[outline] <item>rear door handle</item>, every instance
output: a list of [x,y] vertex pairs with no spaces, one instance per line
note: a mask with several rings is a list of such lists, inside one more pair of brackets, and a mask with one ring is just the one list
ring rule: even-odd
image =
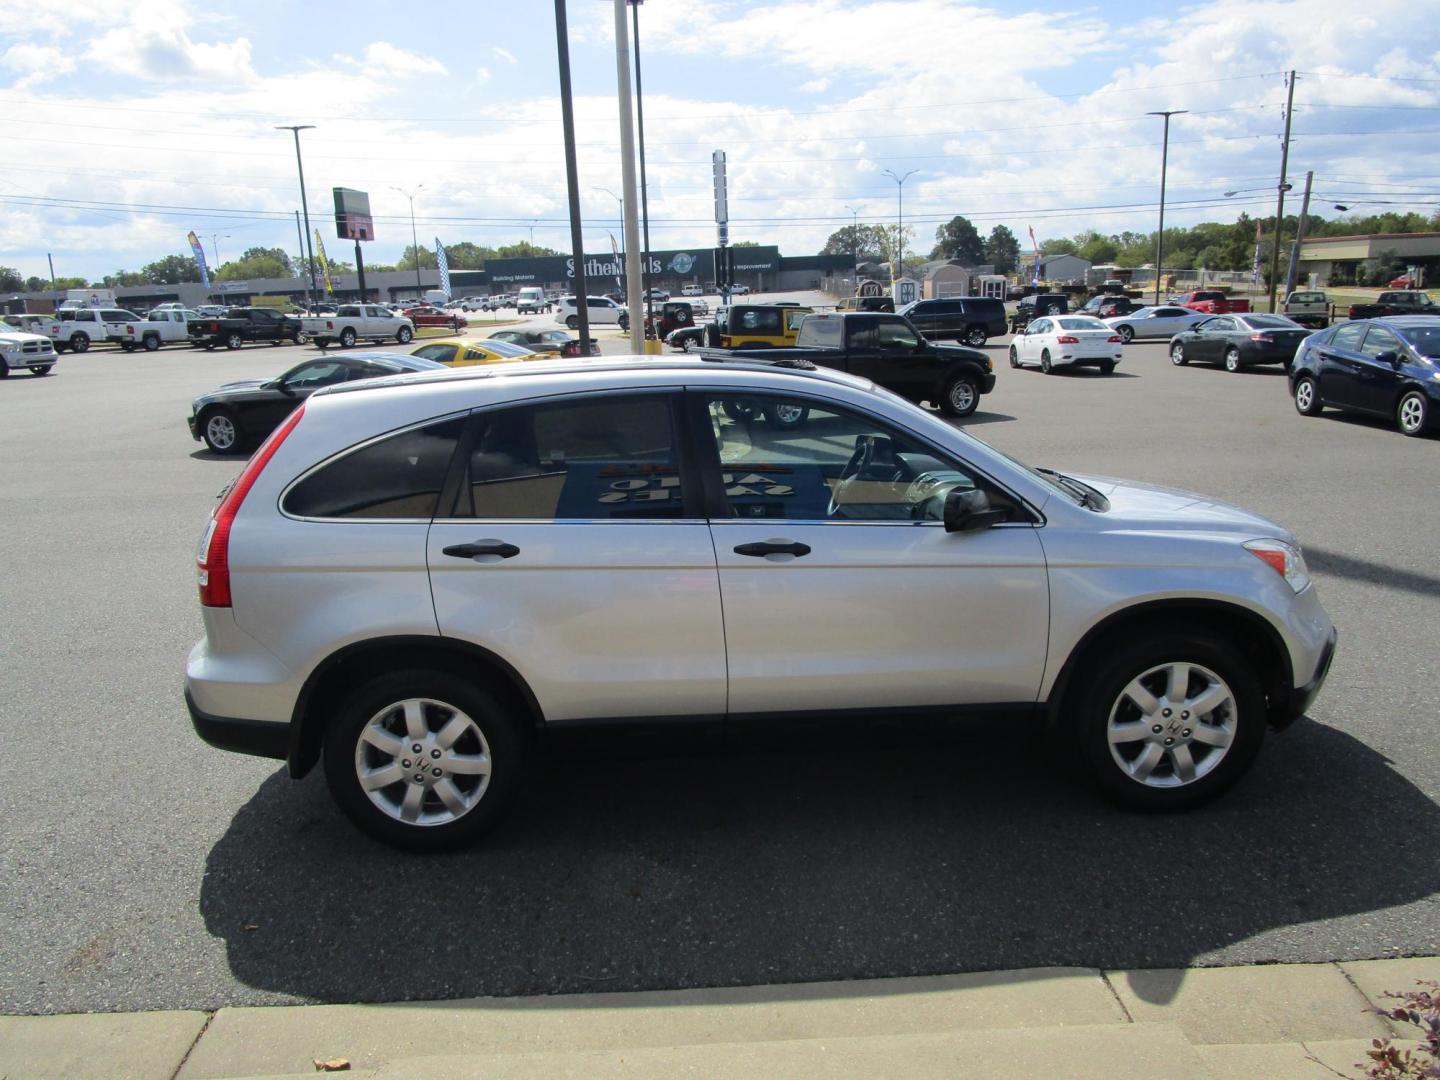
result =
[[788,554],[798,558],[808,554],[812,550],[810,546],[800,542],[781,539],[773,539],[767,541],[755,542],[739,545],[733,549],[736,554],[753,557],[762,557],[773,554]]
[[454,557],[472,559],[488,555],[507,559],[519,554],[520,550],[517,546],[500,540],[486,539],[473,542],[447,546],[442,549],[443,554]]

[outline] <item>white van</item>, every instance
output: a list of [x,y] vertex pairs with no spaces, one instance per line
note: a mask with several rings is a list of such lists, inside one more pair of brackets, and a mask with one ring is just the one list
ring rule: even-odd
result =
[[550,312],[552,308],[551,302],[546,299],[543,288],[539,287],[521,287],[517,293],[517,314],[545,312]]
[[[628,309],[603,296],[588,296],[587,301],[588,322],[591,326],[602,325],[617,325],[623,330],[627,330],[629,325]],[[570,329],[578,329],[579,323],[575,296],[564,296],[559,299],[556,321]]]

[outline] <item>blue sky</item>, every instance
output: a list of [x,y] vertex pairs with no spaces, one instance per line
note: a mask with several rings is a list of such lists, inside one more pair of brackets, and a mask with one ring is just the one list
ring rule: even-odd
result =
[[[1378,0],[1361,7],[1335,0],[1219,0],[1191,6],[993,4],[922,0],[647,0],[641,11],[653,247],[711,245],[709,151],[724,147],[730,158],[732,236],[809,254],[840,224],[894,219],[897,189],[883,171],[916,172],[903,189],[915,249],[929,249],[938,222],[963,212],[983,230],[1004,223],[1022,237],[1153,228],[1158,183],[1160,109],[1190,109],[1172,124],[1168,221],[1223,220],[1273,207],[1286,69],[1298,68],[1292,174],[1315,170],[1320,213],[1338,201],[1366,210],[1440,205],[1440,35],[1427,4]],[[310,210],[334,255],[343,257],[328,214],[332,185],[370,190],[379,234],[366,259],[392,262],[409,239],[408,200],[392,188],[414,189],[420,238],[496,244],[528,237],[557,248],[568,246],[552,14],[549,3],[432,4],[411,14],[392,3],[207,3],[200,0],[55,0],[41,8],[0,0],[0,263],[44,276],[46,251],[55,253],[57,273],[96,276],[182,250],[192,227],[227,258],[252,245],[296,247],[292,212],[298,204],[292,143],[274,124],[315,123],[303,136]],[[571,38],[587,249],[608,248],[620,182],[612,5],[604,0],[570,0]]]

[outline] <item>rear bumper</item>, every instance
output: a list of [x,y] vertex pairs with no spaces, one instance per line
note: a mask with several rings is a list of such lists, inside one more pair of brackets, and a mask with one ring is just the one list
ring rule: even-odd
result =
[[200,738],[208,744],[219,749],[261,757],[283,760],[287,758],[290,739],[290,725],[286,723],[217,716],[200,710],[187,687],[185,699],[193,727]]

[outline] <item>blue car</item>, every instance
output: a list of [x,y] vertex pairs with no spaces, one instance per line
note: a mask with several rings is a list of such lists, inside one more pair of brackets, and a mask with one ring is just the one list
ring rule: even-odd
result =
[[1326,406],[1392,418],[1403,435],[1422,436],[1429,427],[1432,410],[1440,406],[1440,316],[1396,316],[1341,323],[1306,338],[1298,349],[1289,376],[1292,399],[1301,415],[1317,416]]

